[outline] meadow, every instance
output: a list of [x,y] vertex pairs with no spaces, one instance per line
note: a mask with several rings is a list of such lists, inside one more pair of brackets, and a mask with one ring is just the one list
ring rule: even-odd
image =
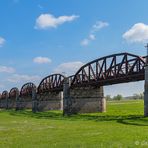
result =
[[113,148],[123,148],[148,147],[148,118],[143,117],[143,100],[130,100],[126,101],[107,101],[107,113],[97,113],[81,114],[73,115],[70,117],[63,117],[61,111],[51,111],[45,112],[33,113],[29,110],[18,111],[10,110],[0,110],[0,148],[51,148]]

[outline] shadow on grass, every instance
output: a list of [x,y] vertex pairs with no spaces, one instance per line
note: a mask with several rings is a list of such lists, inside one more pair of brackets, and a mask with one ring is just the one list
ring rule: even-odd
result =
[[144,118],[142,115],[112,115],[104,113],[85,114],[80,114],[68,116],[63,116],[62,111],[52,111],[42,112],[32,113],[31,110],[22,110],[20,111],[8,110],[3,112],[7,112],[11,115],[15,116],[30,117],[39,119],[43,119],[60,120],[77,121],[79,120],[84,121],[94,121],[98,122],[113,121],[117,122],[121,124],[129,125],[144,126],[148,126],[148,118]]

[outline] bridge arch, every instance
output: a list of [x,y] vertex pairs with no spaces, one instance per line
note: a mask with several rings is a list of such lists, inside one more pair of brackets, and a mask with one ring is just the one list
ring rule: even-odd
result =
[[19,89],[16,87],[15,87],[11,89],[9,93],[9,98],[11,99],[12,98],[16,98],[17,95],[19,95]]
[[36,91],[36,85],[34,83],[30,82],[26,83],[22,86],[22,87],[20,91],[20,96],[22,97],[23,96],[24,97],[33,95],[32,94],[32,90],[35,89]]
[[60,74],[53,74],[48,76],[44,78],[43,78],[39,85],[37,89],[37,91],[39,94],[42,93],[53,91],[60,91],[64,88],[63,87],[64,76]]
[[144,74],[145,58],[129,53],[121,53],[117,54],[113,54],[108,56],[102,57],[98,59],[92,61],[82,66],[76,73],[71,83],[71,87],[77,86],[94,85],[99,85],[99,86],[116,84],[121,83],[134,81],[143,80],[144,78]]
[[5,99],[9,97],[9,94],[7,90],[6,90],[2,92],[1,99]]

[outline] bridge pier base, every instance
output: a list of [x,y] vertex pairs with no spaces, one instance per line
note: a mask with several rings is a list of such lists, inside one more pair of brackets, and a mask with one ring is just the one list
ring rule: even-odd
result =
[[35,113],[38,111],[38,105],[37,94],[35,89],[33,89],[32,92],[32,112]]
[[63,95],[62,97],[62,92],[46,92],[48,93],[38,94],[37,97],[37,107],[38,111],[42,112],[40,111],[55,110],[61,110],[61,102]]
[[106,99],[104,97],[104,93],[103,86],[99,87],[88,86],[82,87],[78,87],[70,88],[69,85],[68,79],[65,78],[63,90],[63,115],[69,115],[79,113],[84,113],[101,112],[105,112],[106,110]]
[[70,109],[72,109],[72,105],[70,93],[70,87],[69,80],[66,76],[64,79],[63,88],[63,115],[71,115],[72,114],[72,110]]
[[89,87],[78,87],[70,90],[70,96],[72,101],[72,105],[71,108],[73,109],[71,109],[73,113],[84,113],[101,112],[105,112],[106,110],[106,99],[104,97],[104,93],[103,86],[99,87],[87,86]]
[[18,94],[16,97],[16,104],[15,109],[16,111],[20,110],[20,99]]

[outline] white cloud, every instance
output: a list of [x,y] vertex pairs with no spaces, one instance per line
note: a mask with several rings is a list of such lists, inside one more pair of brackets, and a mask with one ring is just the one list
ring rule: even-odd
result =
[[89,44],[90,40],[86,38],[87,39],[83,39],[81,42],[82,47],[83,46],[87,46]]
[[5,39],[1,37],[0,38],[0,47],[2,47],[4,45],[5,41]]
[[36,75],[33,76],[27,75],[14,74],[8,78],[7,81],[15,83],[23,82],[27,83],[28,82],[34,82],[40,80],[40,77]]
[[46,57],[35,57],[33,60],[34,63],[42,64],[51,63],[51,59],[50,59]]
[[0,72],[10,73],[14,73],[15,71],[15,69],[11,67],[4,66],[0,66]]
[[122,37],[126,40],[132,43],[137,43],[135,42],[139,43],[137,42],[141,43],[146,42],[148,41],[148,25],[147,25],[143,23],[137,23],[133,25],[129,30],[124,33]]
[[96,38],[94,34],[90,34],[89,37],[91,40],[95,40]]
[[101,21],[97,21],[96,24],[93,25],[91,32],[96,32],[105,27],[109,26],[109,23]]
[[60,64],[57,68],[54,69],[54,73],[66,73],[67,75],[71,75],[75,74],[78,69],[83,65],[85,65],[83,63],[79,61],[74,61],[76,62],[69,62]]
[[67,16],[62,16],[56,17],[51,14],[42,14],[36,19],[36,23],[35,28],[38,29],[44,29],[51,28],[55,28],[60,25],[66,22],[70,22],[78,18],[80,16],[75,15]]
[[96,32],[97,32],[103,28],[109,26],[109,23],[101,21],[97,21],[92,27],[89,34],[87,38],[83,39],[80,44],[83,46],[86,46],[90,44],[91,42],[92,41],[96,39],[96,34],[95,36]]
[[95,35],[94,34],[90,34],[89,37],[82,40],[81,43],[82,46],[86,46],[92,41],[96,39]]

